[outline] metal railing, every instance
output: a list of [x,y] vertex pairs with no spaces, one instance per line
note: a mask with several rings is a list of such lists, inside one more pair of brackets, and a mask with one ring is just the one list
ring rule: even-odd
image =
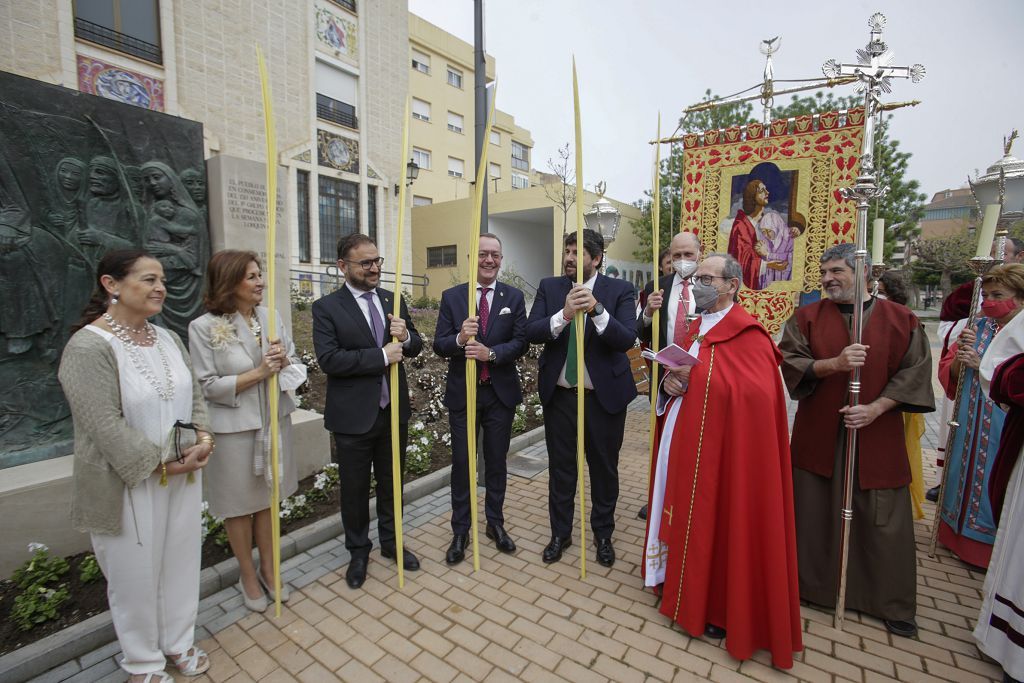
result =
[[[321,296],[333,292],[342,286],[344,278],[336,266],[329,266],[322,271],[298,269],[293,268],[288,271],[291,283],[313,282],[314,291],[319,288]],[[419,295],[426,296],[430,280],[428,276],[404,273],[401,282],[403,288],[415,295],[417,292],[415,288],[420,288]],[[395,281],[395,273],[391,271],[381,271],[380,285],[393,290]],[[311,277],[299,277],[306,274]]]
[[358,130],[358,119],[355,113],[355,108],[351,105],[318,93],[316,107],[317,117],[354,130]]
[[162,52],[159,45],[155,45],[81,18],[75,17],[75,33],[76,37],[158,64],[162,64]]

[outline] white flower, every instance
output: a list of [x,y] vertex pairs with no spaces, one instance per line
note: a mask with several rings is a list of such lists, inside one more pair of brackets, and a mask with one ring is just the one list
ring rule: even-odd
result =
[[239,342],[235,327],[228,317],[224,316],[219,316],[213,322],[210,329],[211,347],[218,350],[223,349],[229,344]]
[[306,504],[306,496],[301,494],[294,497],[294,504],[300,507]]
[[420,430],[424,429],[425,425],[422,421],[417,421],[419,422],[414,423],[413,428],[415,430]]
[[28,549],[30,553],[34,554],[39,551],[43,551],[45,552],[49,550],[48,546],[42,543],[30,542],[28,545]]

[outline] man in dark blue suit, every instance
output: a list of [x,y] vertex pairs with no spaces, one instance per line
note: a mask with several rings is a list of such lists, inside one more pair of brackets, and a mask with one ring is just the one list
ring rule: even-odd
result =
[[[598,271],[603,260],[604,246],[601,234],[589,229],[583,231],[583,248],[577,252],[576,233],[569,233],[564,240],[563,276],[542,279],[527,322],[526,341],[545,344],[539,363],[539,390],[545,418],[545,435],[549,460],[549,512],[552,537],[541,558],[547,563],[558,561],[571,542],[577,479],[576,443],[577,425],[576,419],[577,391],[585,391],[585,451],[590,474],[592,511],[591,520],[599,564],[610,567],[616,558],[611,540],[618,492],[618,459],[624,431],[627,405],[637,394],[627,354],[636,341],[636,303],[632,284],[602,275]],[[586,312],[584,346],[585,368],[583,377],[576,377],[574,317],[577,310]],[[577,267],[582,268],[584,285],[575,285]]]
[[[399,399],[401,469],[395,476],[402,477],[411,409],[404,366],[399,365],[398,397],[392,396],[388,381],[390,365],[419,354],[423,346],[403,299],[400,314],[396,317],[394,293],[378,287],[383,263],[373,239],[358,233],[343,238],[338,245],[338,268],[345,276],[345,285],[318,300],[312,305],[313,341],[318,363],[327,376],[325,427],[333,433],[340,476],[341,511],[346,547],[352,556],[345,578],[351,589],[359,588],[365,580],[370,549],[369,530],[369,496],[371,468],[376,479],[377,509],[382,558],[397,558],[393,504],[390,414],[392,400]],[[404,549],[403,567],[410,572],[419,568],[419,561],[411,551]]]
[[502,245],[497,236],[488,233],[480,236],[476,289],[478,315],[468,317],[468,284],[457,285],[443,292],[433,348],[438,355],[450,360],[444,401],[449,410],[453,468],[451,487],[453,540],[446,554],[446,562],[451,566],[464,560],[471,522],[469,489],[466,379],[466,359],[477,361],[477,424],[483,431],[481,446],[484,455],[486,492],[485,502],[486,536],[494,541],[499,551],[511,553],[517,548],[504,528],[503,506],[507,479],[506,459],[516,407],[523,399],[515,362],[528,350],[525,338],[526,309],[523,293],[518,289],[496,281],[502,260]]

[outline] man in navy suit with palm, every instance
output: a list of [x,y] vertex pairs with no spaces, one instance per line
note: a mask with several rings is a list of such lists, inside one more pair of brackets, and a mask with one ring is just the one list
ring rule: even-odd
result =
[[523,399],[515,363],[526,351],[525,331],[526,313],[523,292],[497,280],[502,261],[502,246],[498,236],[488,233],[480,236],[476,291],[478,316],[468,317],[468,284],[457,285],[443,292],[433,348],[438,355],[448,359],[449,365],[444,403],[448,407],[452,447],[452,480],[451,487],[453,540],[446,554],[446,562],[451,566],[464,560],[471,522],[469,493],[466,376],[467,358],[477,363],[477,424],[484,432],[480,443],[484,456],[486,492],[485,500],[486,536],[494,541],[499,552],[513,553],[517,547],[504,528],[503,506],[507,479],[506,459],[516,407]]
[[[636,305],[633,287],[626,281],[610,278],[598,273],[604,254],[603,238],[595,231],[585,229],[582,248],[578,252],[576,233],[569,233],[564,240],[563,276],[542,279],[527,322],[526,341],[545,344],[539,363],[539,393],[544,410],[546,443],[549,457],[549,513],[552,537],[541,557],[547,563],[558,561],[571,542],[577,479],[576,443],[577,391],[585,391],[585,452],[590,474],[591,520],[599,564],[611,567],[615,560],[612,538],[618,490],[618,457],[623,438],[627,406],[637,394],[627,354],[636,341]],[[574,314],[578,311],[585,311],[584,353],[585,363],[583,377],[577,376]],[[582,268],[584,285],[575,284],[577,268]]]
[[[419,355],[423,342],[412,321],[404,299],[396,313],[394,293],[379,287],[383,261],[372,238],[355,232],[339,241],[337,266],[345,278],[344,286],[312,303],[313,341],[319,365],[327,377],[324,425],[333,434],[340,477],[341,511],[346,547],[352,556],[345,576],[349,588],[358,589],[365,580],[372,543],[369,539],[369,502],[371,471],[376,481],[378,527],[382,558],[397,560],[392,478],[403,474],[411,408],[403,359]],[[399,401],[399,435],[402,472],[393,473],[390,419],[392,400]],[[419,559],[406,547],[401,560],[406,571],[419,570]],[[399,363],[399,385],[394,396],[388,378],[391,365]]]

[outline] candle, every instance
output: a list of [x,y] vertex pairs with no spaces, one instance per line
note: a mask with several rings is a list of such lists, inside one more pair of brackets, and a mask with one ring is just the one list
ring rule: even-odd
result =
[[884,253],[884,218],[874,218],[873,225],[872,243],[871,260],[873,265],[879,265],[883,263]]
[[976,257],[985,258],[990,257],[995,234],[996,227],[1000,213],[1000,206],[997,204],[990,204],[985,207],[983,223],[979,231],[979,240],[976,255]]

